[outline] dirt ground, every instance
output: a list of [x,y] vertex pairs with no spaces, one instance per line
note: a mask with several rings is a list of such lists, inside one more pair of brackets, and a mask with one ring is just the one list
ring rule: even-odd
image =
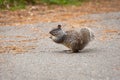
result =
[[72,25],[77,24],[88,22],[89,20],[85,21],[87,20],[81,20],[77,21],[71,20],[71,18],[75,18],[79,16],[90,14],[102,13],[115,12],[120,11],[120,0],[91,0],[91,1],[83,3],[81,6],[54,6],[56,5],[52,6],[41,5],[31,6],[27,6],[27,8],[22,10],[12,11],[0,11],[0,24],[1,28],[3,26],[19,26],[27,24],[33,24],[43,22],[59,22],[63,21],[61,22],[67,21],[68,23],[72,23]]

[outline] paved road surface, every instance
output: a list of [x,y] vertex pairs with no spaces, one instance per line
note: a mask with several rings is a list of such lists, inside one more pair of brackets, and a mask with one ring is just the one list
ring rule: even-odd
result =
[[[41,23],[33,25],[26,25],[23,27],[16,27],[12,26],[4,27],[0,27],[0,35],[5,36],[7,37],[0,38],[1,41],[0,46],[6,46],[17,45],[22,46],[22,49],[29,47],[28,49],[24,49],[28,51],[18,54],[15,54],[15,53],[14,49],[6,51],[6,52],[0,54],[0,80],[120,80],[120,12],[111,13],[113,12],[109,13],[103,14],[93,14],[80,17],[74,19],[89,19],[94,20],[94,22],[86,23],[84,26],[92,28],[95,32],[96,34],[96,39],[92,42],[83,50],[79,53],[77,53],[71,54],[66,47],[53,43],[48,37],[49,35],[47,34],[50,29],[58,24],[65,24],[64,22],[48,23]],[[8,47],[8,49],[12,49],[10,48]],[[30,48],[31,45],[32,48]],[[79,27],[75,28],[76,29]]]

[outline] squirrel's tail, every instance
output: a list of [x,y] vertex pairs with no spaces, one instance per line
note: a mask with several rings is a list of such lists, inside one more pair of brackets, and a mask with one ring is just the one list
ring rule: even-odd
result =
[[87,41],[85,40],[89,41],[92,41],[95,37],[94,33],[90,28],[84,27],[86,28],[81,28],[80,33],[82,35],[84,40]]

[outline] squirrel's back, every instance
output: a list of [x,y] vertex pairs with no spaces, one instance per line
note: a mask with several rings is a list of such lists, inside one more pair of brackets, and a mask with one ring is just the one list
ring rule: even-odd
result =
[[79,32],[75,31],[76,30],[66,31],[66,37],[64,39],[63,44],[68,47],[72,49],[73,48],[80,50],[82,50],[94,37],[94,35],[92,31],[88,28],[81,28]]

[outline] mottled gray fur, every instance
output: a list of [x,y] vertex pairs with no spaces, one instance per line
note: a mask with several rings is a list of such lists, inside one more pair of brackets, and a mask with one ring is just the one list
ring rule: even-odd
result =
[[69,48],[74,52],[78,52],[78,51],[83,49],[90,41],[94,39],[94,35],[92,31],[88,28],[81,28],[79,32],[78,32],[74,30],[67,31],[65,32],[61,29],[61,25],[58,25],[58,27],[51,30],[50,33],[52,36],[51,38],[54,42],[62,44]]

